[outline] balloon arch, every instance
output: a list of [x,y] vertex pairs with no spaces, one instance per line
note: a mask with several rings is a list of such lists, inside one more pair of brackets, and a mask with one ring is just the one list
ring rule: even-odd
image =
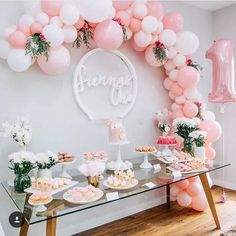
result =
[[[64,73],[70,67],[70,53],[62,44],[73,43],[77,48],[84,44],[89,47],[90,41],[94,40],[98,47],[107,50],[117,50],[125,40],[132,40],[132,48],[139,52],[144,52],[145,59],[149,65],[156,67],[164,66],[166,77],[163,82],[163,86],[167,90],[172,103],[170,111],[171,118],[185,117],[189,118],[200,117],[200,129],[207,132],[205,147],[207,160],[215,159],[216,152],[211,145],[218,140],[221,134],[221,126],[216,122],[214,113],[206,110],[206,105],[203,101],[197,87],[200,77],[199,66],[192,62],[192,54],[199,48],[199,40],[193,32],[182,31],[184,23],[183,16],[176,12],[170,12],[165,15],[161,3],[157,1],[117,1],[105,0],[101,1],[93,0],[77,0],[72,3],[50,0],[52,1],[26,1],[24,6],[26,13],[20,17],[18,24],[4,29],[4,39],[0,41],[0,58],[6,59],[9,67],[16,72],[25,72],[36,61],[40,69],[47,74],[56,75]],[[194,178],[179,182],[171,187],[171,200],[177,200],[180,205],[186,207],[191,207],[196,210],[201,211],[206,208],[207,202],[198,178]],[[180,136],[177,143],[181,146],[182,142]]]

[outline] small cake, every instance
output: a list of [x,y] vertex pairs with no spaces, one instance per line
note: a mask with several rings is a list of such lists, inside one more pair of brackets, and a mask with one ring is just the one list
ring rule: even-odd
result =
[[40,203],[41,197],[40,199],[40,194],[32,194],[29,198],[30,202],[33,202],[31,203],[36,204]]
[[138,152],[155,152],[156,150],[157,149],[153,146],[139,146],[141,147],[137,147],[136,150]]
[[58,155],[58,159],[57,163],[71,162],[74,161],[75,157],[72,155],[66,152],[59,152]]
[[162,145],[175,145],[177,142],[174,136],[160,136],[157,141],[157,144]]
[[109,120],[108,124],[109,132],[109,142],[112,143],[118,143],[116,144],[122,143],[126,143],[127,141],[126,131],[121,121],[117,121]]
[[104,151],[98,151],[96,152],[86,152],[84,155],[85,160],[90,161],[95,161],[99,160],[104,161],[108,159],[108,153]]
[[52,197],[49,193],[36,193],[32,194],[29,198],[29,202],[33,204],[40,204],[40,203],[44,204],[50,201]]

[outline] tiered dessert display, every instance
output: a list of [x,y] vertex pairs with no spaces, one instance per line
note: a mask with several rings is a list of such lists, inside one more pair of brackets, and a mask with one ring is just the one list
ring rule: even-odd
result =
[[42,212],[47,210],[47,207],[44,205],[50,203],[53,199],[53,198],[49,193],[43,192],[45,193],[35,193],[30,196],[28,201],[30,205],[37,206],[35,210],[37,211],[35,212]]
[[156,149],[154,146],[141,146],[136,148],[136,152],[141,153],[145,154],[144,155],[144,161],[141,163],[140,168],[152,168],[152,166],[150,162],[148,160],[148,154],[151,154],[156,153],[157,150]]
[[138,180],[134,177],[134,172],[130,169],[129,169],[125,171],[123,170],[116,170],[114,173],[114,175],[109,176],[103,183],[106,187],[117,190],[124,190],[129,189],[134,187],[138,184]]
[[128,161],[123,161],[121,157],[121,145],[124,145],[129,143],[127,139],[126,132],[126,131],[122,123],[122,121],[119,121],[109,120],[108,123],[109,140],[109,144],[118,146],[118,152],[116,161],[112,161],[108,163],[107,164],[107,169],[112,170],[118,170],[122,169],[123,170],[132,168],[132,163]]

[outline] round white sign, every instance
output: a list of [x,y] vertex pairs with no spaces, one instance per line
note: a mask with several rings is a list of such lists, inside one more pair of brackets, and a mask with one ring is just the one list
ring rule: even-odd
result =
[[94,49],[89,52],[81,59],[76,68],[74,76],[73,87],[76,100],[78,104],[85,114],[92,120],[99,120],[114,117],[118,117],[122,118],[127,115],[133,106],[137,95],[137,79],[135,70],[128,58],[118,51],[111,52],[100,49]]

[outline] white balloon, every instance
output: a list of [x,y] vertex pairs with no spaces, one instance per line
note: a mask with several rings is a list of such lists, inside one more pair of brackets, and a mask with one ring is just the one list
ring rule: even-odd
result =
[[78,20],[80,16],[80,13],[78,9],[75,5],[71,4],[65,4],[65,6],[64,4],[60,10],[60,14],[59,15],[63,23],[67,25],[71,25],[75,24]]
[[64,33],[64,42],[67,43],[72,43],[76,40],[77,36],[77,31],[75,27],[73,26],[64,25],[62,29]]
[[82,17],[88,22],[97,23],[101,22],[108,18],[112,7],[112,0],[104,0],[100,1],[96,0],[77,0],[78,7]]
[[166,70],[173,71],[171,70],[175,69],[176,66],[175,65],[172,60],[168,60],[164,65],[164,67]]
[[215,118],[216,118],[214,113],[210,111],[202,111],[202,116],[204,120],[215,120]]
[[171,71],[169,75],[169,78],[173,81],[177,81],[178,77],[177,79],[178,73],[179,71],[175,69]]
[[175,102],[180,105],[185,103],[186,101],[186,100],[185,96],[179,96],[175,98]]
[[193,100],[198,99],[200,94],[198,90],[196,89],[198,88],[187,88],[189,89],[185,89],[184,92],[184,96],[190,100]]
[[168,90],[170,90],[170,89],[173,84],[173,82],[171,80],[167,79],[165,79],[163,83],[164,88]]
[[23,72],[27,70],[31,65],[31,56],[29,55],[25,55],[25,50],[23,49],[12,49],[9,53],[7,58],[7,62],[10,68],[14,71],[19,72]]
[[177,66],[179,66],[177,67],[185,65],[186,59],[186,57],[185,56],[181,54],[177,54],[173,59],[173,63]]
[[179,105],[175,103],[174,102],[171,106],[172,111],[175,111],[180,109],[180,105]]
[[147,0],[134,0],[135,3],[139,3],[146,4],[147,2]]
[[7,59],[7,57],[11,49],[11,48],[10,44],[6,41],[4,40],[0,40],[0,58],[5,59]]
[[50,20],[50,24],[55,24],[61,28],[63,27],[63,23],[59,17],[57,16],[53,16]]
[[159,39],[158,35],[154,34],[152,34],[152,39],[150,43],[151,44],[153,44],[158,41],[158,37]]
[[57,47],[61,45],[63,43],[64,39],[64,33],[62,29],[56,25],[54,24],[49,24],[44,27],[42,32],[46,38],[51,44],[52,47]]
[[156,34],[160,34],[163,30],[163,26],[164,27],[162,22],[161,21],[157,21],[158,23],[157,28],[155,32]]
[[175,57],[177,53],[176,48],[175,47],[172,47],[168,48],[168,58],[171,59]]
[[148,13],[147,6],[145,4],[139,3],[134,3],[133,6],[133,16],[139,19],[143,19],[147,14]]
[[24,9],[26,13],[30,14],[35,15],[40,12],[41,12],[41,7],[40,0],[29,1],[29,0],[28,1],[24,1]]
[[147,16],[145,17],[144,17],[141,24],[142,28],[142,30],[146,33],[152,33],[156,31],[158,27],[158,23],[159,24],[157,19],[153,16]]
[[168,48],[172,46],[176,43],[176,35],[174,31],[167,29],[164,30],[164,31],[160,33],[159,38],[160,40],[165,46],[166,47]]
[[151,34],[147,34],[142,31],[138,31],[140,32],[135,33],[134,38],[134,40],[137,46],[141,47],[145,47],[149,45],[152,39],[152,35]]
[[40,23],[42,26],[46,26],[49,22],[49,17],[46,13],[42,12],[41,12],[37,14],[35,18],[36,22]]
[[114,7],[112,6],[109,13],[108,18],[109,19],[113,19],[115,16],[116,15],[116,11]]
[[199,40],[197,36],[192,32],[189,32],[185,31],[187,32],[182,32],[178,34],[177,40],[176,44],[178,52],[184,55],[190,55],[194,53],[198,49],[199,45]]
[[32,15],[26,14],[25,14],[21,16],[19,20],[19,24],[21,24],[29,26],[33,23],[34,23],[34,19]]
[[131,39],[133,34],[131,30],[128,28],[126,28],[126,34],[127,40],[130,40]]
[[11,25],[13,26],[10,26],[6,28],[5,29],[3,34],[5,39],[7,39],[10,35],[11,33],[15,32],[17,28],[16,25]]

